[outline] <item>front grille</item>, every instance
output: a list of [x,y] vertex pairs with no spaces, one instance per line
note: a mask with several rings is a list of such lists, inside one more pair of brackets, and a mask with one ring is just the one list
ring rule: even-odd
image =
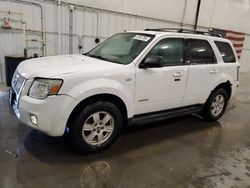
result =
[[19,95],[21,91],[24,81],[25,83],[25,78],[20,74],[16,71],[12,79],[12,83],[11,85],[16,94],[17,94]]
[[26,80],[25,77],[24,77],[16,71],[12,79],[12,82],[9,95],[9,101],[11,106],[13,107],[14,111],[18,117],[20,116],[19,113],[18,109],[20,94],[21,96],[22,90],[23,88]]

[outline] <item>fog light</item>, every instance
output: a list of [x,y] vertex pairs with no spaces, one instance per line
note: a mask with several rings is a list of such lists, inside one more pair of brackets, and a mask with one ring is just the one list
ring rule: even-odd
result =
[[37,117],[34,115],[30,115],[31,122],[36,125],[37,125]]

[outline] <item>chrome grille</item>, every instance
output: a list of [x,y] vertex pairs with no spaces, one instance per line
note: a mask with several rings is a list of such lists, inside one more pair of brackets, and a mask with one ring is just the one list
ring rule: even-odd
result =
[[18,110],[19,100],[19,99],[26,80],[23,76],[16,71],[12,79],[12,82],[11,87],[9,93],[9,101],[11,106],[13,107],[14,111],[19,119],[20,115]]
[[22,76],[17,72],[16,72],[13,77],[12,80],[12,85],[11,83],[13,90],[14,90],[16,94],[20,94],[21,89],[23,84],[25,80],[26,79]]

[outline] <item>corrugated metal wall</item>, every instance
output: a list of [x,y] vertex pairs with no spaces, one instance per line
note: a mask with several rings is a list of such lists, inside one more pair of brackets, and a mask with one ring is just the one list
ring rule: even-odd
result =
[[[82,53],[87,51],[96,45],[95,38],[99,38],[102,41],[113,34],[119,32],[126,30],[142,30],[146,28],[169,27],[178,27],[181,25],[176,21],[168,21],[161,19],[156,19],[143,16],[138,16],[130,14],[94,8],[88,7],[82,5],[71,7],[73,11],[70,11],[70,4],[66,3],[61,3],[60,8],[61,13],[59,20],[58,10],[58,6],[55,1],[28,1],[0,0],[0,19],[9,18],[12,29],[6,29],[0,28],[0,82],[5,82],[4,63],[4,55],[23,55],[23,50],[25,46],[23,31],[24,22],[26,26],[28,56],[32,56],[37,53],[40,57],[44,54],[48,55],[65,54],[69,53],[71,49],[73,53]],[[245,63],[250,59],[250,37],[247,36],[242,57],[242,67],[246,70],[250,69],[250,66]],[[61,41],[58,47],[58,27],[60,18],[61,20]],[[45,34],[43,37],[42,29],[43,31],[42,25],[44,25]],[[72,36],[70,36],[70,25],[73,31]],[[82,44],[83,48],[79,50],[78,45]],[[43,41],[46,49],[43,52]],[[70,41],[72,41],[72,49],[70,47]],[[73,23],[69,22],[72,18]],[[44,14],[44,18],[40,17]],[[190,28],[190,25],[185,26]],[[42,41],[44,37],[46,40]]]

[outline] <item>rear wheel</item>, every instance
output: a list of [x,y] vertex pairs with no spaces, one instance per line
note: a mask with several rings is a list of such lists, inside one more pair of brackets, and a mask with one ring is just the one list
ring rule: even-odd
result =
[[108,102],[96,102],[89,105],[82,110],[77,114],[70,127],[69,131],[70,139],[72,143],[76,150],[82,153],[91,153],[99,151],[104,149],[111,145],[115,140],[118,136],[121,130],[122,124],[122,116],[120,111],[117,106],[112,103]]
[[200,115],[206,120],[209,121],[215,121],[219,119],[224,113],[227,106],[228,100],[228,95],[226,91],[222,88],[215,90],[210,96],[207,101]]

